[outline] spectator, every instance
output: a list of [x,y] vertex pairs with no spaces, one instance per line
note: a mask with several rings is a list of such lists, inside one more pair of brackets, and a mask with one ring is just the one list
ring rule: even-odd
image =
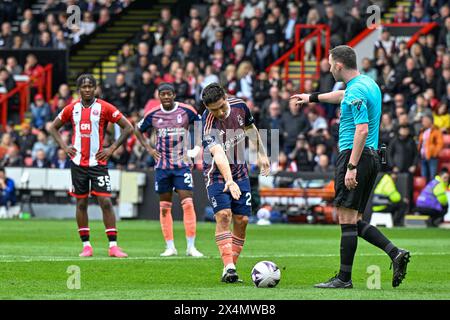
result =
[[282,38],[282,30],[273,13],[268,13],[267,20],[264,26],[264,33],[266,36],[266,40],[271,49],[272,60],[275,60],[279,58],[280,54],[280,49],[284,46],[284,42],[280,41]]
[[269,98],[269,90],[271,89],[270,84],[267,78],[267,74],[263,71],[259,73],[259,77],[257,78],[253,87],[253,92],[254,102],[256,106],[261,107],[266,99]]
[[388,144],[387,155],[388,165],[392,168],[393,172],[400,173],[408,173],[413,174],[415,173],[419,155],[416,144],[410,130],[410,126],[404,125],[399,127],[397,134]]
[[175,80],[173,83],[173,85],[175,89],[175,94],[178,100],[185,103],[188,98],[189,92],[189,85],[187,81],[185,80],[184,71],[182,68],[177,68],[176,72],[175,73]]
[[365,23],[364,19],[361,18],[361,13],[358,7],[354,6],[351,10],[346,29],[345,34],[345,40],[348,41],[352,40],[354,38],[364,30],[366,26]]
[[294,100],[290,100],[289,106],[289,110],[283,113],[281,123],[282,132],[284,140],[284,150],[286,154],[290,154],[295,147],[297,138],[300,134],[306,134],[310,129],[310,125],[307,119],[304,114],[300,110],[300,106],[296,104]]
[[365,57],[362,61],[362,66],[360,72],[362,74],[368,76],[374,80],[375,81],[377,80],[378,76],[377,71],[376,69],[372,67],[370,59],[366,58]]
[[24,74],[32,78],[34,78],[32,81],[33,87],[34,89],[32,90],[33,96],[36,92],[38,87],[39,88],[43,83],[44,79],[39,75],[43,75],[44,69],[38,62],[37,57],[33,54],[31,53],[26,56],[26,62],[24,68]]
[[0,68],[0,87],[3,87],[5,91],[5,93],[10,91],[16,87],[16,83],[13,77],[10,73],[7,68],[3,67],[4,68]]
[[9,147],[5,156],[2,162],[2,166],[7,167],[23,167],[24,165],[23,159],[17,146],[18,145],[14,145],[10,147]]
[[268,92],[269,93],[269,97],[262,103],[262,112],[263,114],[267,114],[269,107],[273,102],[277,102],[281,108],[281,112],[283,112],[288,109],[288,104],[285,100],[281,99],[280,93],[278,87],[276,86],[271,86]]
[[142,110],[149,99],[150,100],[154,95],[154,93],[156,89],[156,84],[152,81],[151,74],[149,71],[144,71],[142,75],[142,78],[139,84],[136,88],[134,97],[135,101],[135,108],[138,110]]
[[300,134],[296,140],[295,147],[289,155],[289,159],[293,161],[297,164],[298,171],[302,172],[303,171],[311,171],[313,168],[313,154],[304,134]]
[[330,42],[331,46],[334,47],[338,45],[343,43],[344,39],[344,35],[345,29],[344,24],[341,18],[337,15],[335,13],[333,6],[329,5],[325,7],[325,22],[330,28],[331,37]]
[[419,5],[416,5],[413,10],[411,19],[410,20],[411,23],[426,23],[430,22],[430,17],[426,14],[425,13],[423,7]]
[[296,161],[290,161],[284,152],[280,152],[279,155],[278,160],[277,162],[273,162],[271,166],[271,172],[274,174],[285,171],[288,172],[297,172],[298,170],[297,166],[295,162]]
[[377,53],[380,48],[382,48],[383,49],[387,57],[391,57],[395,54],[396,50],[396,46],[395,41],[396,40],[391,37],[391,34],[388,29],[383,29],[381,36],[381,38],[375,42],[375,49]]
[[420,93],[424,85],[422,76],[420,72],[416,67],[415,61],[411,58],[407,58],[405,65],[406,69],[399,75],[398,90],[401,93],[406,97],[413,98]]
[[104,8],[102,8],[99,13],[99,17],[97,23],[99,27],[100,27],[107,24],[110,20],[110,13],[108,9]]
[[11,28],[11,24],[8,22],[3,22],[1,26],[0,41],[0,48],[6,49],[10,49],[12,47],[13,43],[13,36]]
[[395,14],[392,22],[395,23],[405,23],[409,22],[409,19],[404,6],[400,5],[398,5],[396,9],[396,13]]
[[422,119],[422,125],[423,127],[419,136],[419,143],[418,148],[420,155],[421,159],[421,163],[422,175],[429,181],[435,176],[437,172],[438,162],[438,155],[440,151],[443,147],[443,137],[441,132],[438,128],[433,125],[433,117],[429,115],[424,115]]
[[131,88],[125,83],[125,75],[122,73],[117,73],[114,85],[106,87],[107,95],[109,97],[111,104],[117,107],[120,111],[126,115],[129,115],[131,111],[129,105]]
[[73,98],[72,93],[68,84],[64,83],[63,83],[59,86],[58,91],[55,95],[52,100],[51,105],[52,112],[55,112],[57,108],[60,99],[64,100],[64,106],[69,104],[73,102]]
[[227,93],[228,94],[233,96],[237,94],[237,89],[236,66],[233,64],[229,64],[225,69],[224,73],[224,77],[221,81]]
[[19,146],[20,150],[20,152],[23,158],[32,156],[31,155],[33,146],[37,140],[36,135],[34,135],[31,131],[31,127],[28,123],[24,122],[21,126],[21,133],[18,138],[17,142]]
[[51,163],[50,162],[47,158],[46,153],[43,149],[37,149],[36,152],[36,156],[34,160],[33,159],[32,167],[39,168],[49,168],[51,167]]
[[22,21],[20,25],[20,33],[18,34],[22,40],[22,45],[29,48],[35,46],[37,41],[37,39],[32,30],[30,22],[26,21]]
[[404,226],[404,219],[407,208],[408,199],[402,199],[401,195],[398,190],[395,183],[398,177],[396,173],[392,172],[393,173],[385,173],[374,189],[374,193],[372,201],[372,212],[388,212],[392,214],[393,218],[394,226],[399,227]]
[[255,34],[254,40],[251,40],[247,47],[246,56],[251,57],[253,65],[257,73],[258,72],[262,71],[271,63],[272,59],[271,48],[267,42],[266,44],[265,35],[262,30],[258,30]]
[[308,115],[309,125],[311,129],[308,132],[308,136],[312,137],[316,136],[321,130],[327,130],[328,126],[326,121],[323,117],[319,115],[318,111],[314,108],[311,108],[308,113]]
[[433,114],[434,124],[437,128],[438,128],[444,133],[448,133],[450,129],[450,115],[448,111],[448,107],[446,103],[444,102],[440,104],[438,108],[437,107],[436,113]]
[[409,118],[409,123],[413,125],[414,127],[414,134],[415,132],[419,133],[422,128],[422,120],[423,116],[427,115],[432,117],[432,113],[431,109],[429,109],[425,99],[423,96],[419,94],[416,98],[416,102],[411,108],[408,116]]
[[45,154],[45,159],[52,159],[53,156],[55,151],[55,146],[49,142],[47,134],[43,131],[39,131],[37,135],[37,142],[34,143],[31,153],[33,160],[37,159],[37,154],[39,150],[43,150]]
[[56,153],[56,156],[51,164],[51,168],[64,169],[69,169],[71,166],[71,162],[67,155],[64,151],[63,149],[58,149]]
[[285,25],[283,30],[284,38],[289,45],[290,46],[291,46],[294,40],[295,32],[295,25],[301,23],[301,19],[298,15],[298,11],[297,7],[293,6],[291,6],[289,10],[289,14],[288,19]]
[[51,111],[50,107],[47,102],[46,103],[42,94],[36,94],[34,99],[34,103],[31,104],[32,122],[32,126],[37,129],[42,130],[47,122],[51,120]]
[[446,193],[449,182],[449,174],[447,168],[440,169],[439,175],[436,175],[433,180],[430,181],[422,191],[419,196],[414,211],[424,215],[430,216],[426,224],[431,227],[438,227],[441,222],[443,222],[443,217],[448,213],[448,201]]
[[6,174],[5,170],[2,166],[0,169],[0,206],[5,207],[14,206],[16,203],[16,193],[14,181],[6,176]]
[[395,135],[393,122],[392,117],[389,112],[386,112],[382,114],[382,115],[380,127],[380,134],[379,132],[380,139],[380,143],[387,145],[388,145],[394,136]]
[[251,63],[247,61],[243,61],[239,66],[237,72],[238,86],[237,93],[236,97],[242,98],[246,100],[253,100],[253,82],[254,84],[253,68]]
[[319,173],[330,173],[334,172],[334,166],[329,164],[329,159],[327,155],[325,154],[323,154],[319,156],[319,160],[315,167],[314,168],[314,172]]
[[52,39],[50,33],[47,31],[45,31],[40,34],[39,39],[36,45],[37,48],[50,49],[54,48],[53,47]]
[[8,133],[4,133],[1,138],[0,147],[0,161],[3,161],[4,159],[4,158],[8,152],[9,148],[14,146],[14,144],[11,135]]

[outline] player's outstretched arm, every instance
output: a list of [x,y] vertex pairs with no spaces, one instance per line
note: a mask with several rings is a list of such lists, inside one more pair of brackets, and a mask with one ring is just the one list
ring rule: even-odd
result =
[[262,176],[268,176],[270,173],[270,162],[267,155],[265,148],[258,130],[254,123],[245,129],[246,133],[249,138],[249,142],[254,146],[257,151],[258,161],[258,165],[260,168]]
[[59,129],[63,126],[64,122],[57,117],[56,117],[54,121],[52,123],[49,128],[49,132],[57,143],[61,149],[63,149],[66,154],[71,158],[75,157],[77,152],[75,148],[72,146],[67,146],[66,144],[59,133]]
[[148,144],[144,136],[144,135],[137,126],[136,127],[134,130],[134,132],[138,140],[141,144],[147,151],[155,160],[155,161],[159,161],[160,157],[160,155],[158,152],[158,151],[151,147],[149,143]]
[[234,199],[237,200],[241,197],[241,191],[239,187],[233,180],[229,162],[225,153],[221,145],[214,145],[209,149],[213,157],[214,161],[225,180],[225,185],[224,192],[229,191]]
[[338,91],[327,92],[329,93],[313,94],[297,94],[290,97],[290,99],[295,99],[297,100],[296,104],[306,104],[312,102],[317,102],[333,104],[340,104],[343,99],[345,91],[346,90],[336,90]]
[[122,117],[117,123],[121,128],[121,134],[117,140],[108,148],[106,148],[98,152],[96,156],[96,159],[100,161],[109,159],[115,150],[126,141],[126,140],[133,132],[133,127],[129,121],[124,117]]

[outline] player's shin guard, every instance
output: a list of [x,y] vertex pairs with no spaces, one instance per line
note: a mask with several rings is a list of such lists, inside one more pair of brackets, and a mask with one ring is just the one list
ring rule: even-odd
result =
[[90,237],[90,228],[88,227],[79,227],[78,232],[79,232],[80,238],[83,244],[83,246],[90,246],[90,241],[89,243]]
[[166,243],[173,243],[173,221],[171,212],[172,202],[162,201],[160,203],[160,220],[162,232]]
[[114,227],[110,227],[112,228],[106,228],[106,230],[105,231],[109,241],[109,246],[110,248],[116,246],[117,246],[117,229]]
[[233,263],[236,264],[240,254],[243,248],[245,241],[245,239],[242,239],[233,234],[232,237],[232,245],[233,259]]
[[185,230],[186,237],[188,242],[188,249],[194,246],[194,244],[196,233],[196,215],[192,198],[186,198],[180,203],[182,204],[183,212],[184,217],[183,218]]
[[229,266],[227,265],[233,264],[233,260],[232,241],[232,235],[230,231],[220,233],[216,233],[215,237],[216,239],[216,243],[219,249],[224,266]]

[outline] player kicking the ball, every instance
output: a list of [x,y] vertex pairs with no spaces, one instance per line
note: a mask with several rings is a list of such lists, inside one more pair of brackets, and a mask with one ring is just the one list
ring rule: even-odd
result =
[[[214,211],[217,224],[215,236],[224,266],[222,277],[222,282],[233,283],[240,280],[236,271],[236,263],[244,245],[248,218],[251,213],[251,192],[247,166],[245,159],[245,137],[249,136],[250,143],[257,143],[258,161],[263,175],[268,176],[270,169],[270,164],[249,108],[243,100],[234,98],[227,98],[225,91],[218,83],[212,83],[203,90],[202,99],[206,109],[202,116],[204,156],[204,175],[209,199]],[[230,231],[231,222],[233,222],[233,232]]]
[[[127,138],[133,132],[133,128],[129,121],[123,116],[117,108],[105,101],[95,98],[96,80],[91,74],[83,74],[77,80],[77,85],[81,99],[66,106],[53,122],[50,128],[50,132],[58,144],[71,158],[71,166],[72,188],[70,195],[76,198],[76,216],[79,234],[83,244],[83,250],[80,256],[89,257],[93,255],[93,250],[89,240],[88,214],[87,210],[89,193],[96,196],[103,213],[103,219],[109,243],[109,256],[122,258],[128,256],[117,245],[117,233],[115,217],[112,204],[110,199],[111,193],[110,177],[106,165],[109,158],[113,153]],[[109,122],[116,123],[122,128],[121,136],[108,148],[103,149],[103,141],[106,128]],[[61,137],[58,131],[66,122],[71,122],[73,130],[72,146],[67,146]]]
[[[162,82],[158,87],[160,105],[150,110],[138,124],[135,133],[140,142],[156,161],[155,174],[155,189],[160,198],[160,220],[162,231],[166,244],[166,249],[160,256],[173,256],[178,254],[174,244],[173,227],[173,221],[171,212],[172,204],[172,193],[174,189],[179,194],[184,215],[184,222],[187,245],[186,255],[196,257],[203,257],[202,253],[195,248],[196,224],[196,214],[194,208],[192,190],[193,186],[190,166],[186,156],[195,157],[201,148],[197,146],[190,150],[185,150],[188,140],[187,132],[191,123],[201,120],[198,113],[192,106],[175,101],[175,90],[172,84]],[[157,137],[156,149],[152,148],[142,134],[151,128],[155,129]]]

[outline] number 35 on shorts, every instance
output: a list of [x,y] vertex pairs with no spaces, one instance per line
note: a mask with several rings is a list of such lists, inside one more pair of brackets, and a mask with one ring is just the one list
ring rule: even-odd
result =
[[110,177],[106,175],[104,176],[99,176],[97,177],[98,183],[97,183],[99,187],[103,187],[106,186],[107,191],[111,191],[111,186]]

